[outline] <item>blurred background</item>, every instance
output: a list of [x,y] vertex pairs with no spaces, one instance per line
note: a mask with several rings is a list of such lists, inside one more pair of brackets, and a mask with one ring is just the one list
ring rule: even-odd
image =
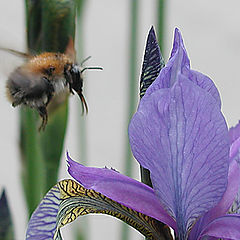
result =
[[[68,127],[63,150],[59,179],[69,178],[66,168],[65,151],[68,150],[72,158],[80,162],[87,162],[87,166],[112,167],[123,173],[126,171],[125,162],[127,139],[127,128],[129,120],[129,70],[130,62],[129,58],[130,24],[131,15],[130,0],[115,1],[111,0],[89,0],[85,2],[82,19],[81,39],[83,47],[81,51],[81,57],[93,56],[85,65],[92,66],[102,66],[104,71],[89,71],[84,74],[84,94],[88,102],[89,112],[87,116],[81,116],[81,104],[76,96],[70,96]],[[239,74],[240,64],[240,32],[239,28],[240,20],[240,0],[221,1],[217,0],[199,0],[195,1],[187,0],[167,0],[165,4],[165,10],[164,49],[163,49],[165,61],[167,61],[171,48],[174,28],[178,27],[182,33],[187,51],[191,60],[192,68],[209,76],[216,84],[220,92],[223,104],[222,109],[230,127],[236,124],[240,118],[240,78]],[[0,189],[5,186],[12,213],[16,239],[24,239],[27,221],[26,207],[23,195],[20,172],[19,139],[18,109],[12,108],[5,95],[5,82],[8,74],[18,63],[16,58],[0,52],[0,148],[1,156],[0,179]],[[14,0],[0,1],[0,46],[22,51],[26,51],[26,35],[24,1]],[[137,72],[135,85],[137,90],[139,85],[138,78],[140,74],[144,48],[147,34],[151,26],[157,25],[157,0],[138,0],[137,21],[137,55],[135,60]],[[119,221],[109,216],[85,216],[88,220],[87,228],[88,234],[88,239],[120,239],[121,225]],[[74,239],[72,235],[77,228],[81,228],[81,219],[63,229],[63,239]],[[132,173],[133,178],[139,179],[139,167],[133,160]],[[144,239],[137,231],[131,230],[129,239]],[[135,108],[138,101],[138,91],[135,96]],[[84,149],[81,148],[81,141],[84,141]],[[86,135],[85,139],[81,138],[82,134]]]

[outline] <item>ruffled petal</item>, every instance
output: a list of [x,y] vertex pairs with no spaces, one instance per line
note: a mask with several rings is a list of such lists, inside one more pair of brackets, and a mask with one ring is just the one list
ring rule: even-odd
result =
[[223,239],[228,240],[226,239],[233,240],[239,240],[240,238],[240,215],[236,214],[229,214],[216,219],[206,226],[201,235],[202,239],[205,236],[209,236]]
[[134,116],[130,124],[129,131],[130,144],[135,157],[143,167],[149,169],[151,173],[151,177],[155,191],[162,203],[169,212],[177,221],[179,233],[185,235],[187,230],[196,219],[213,207],[220,201],[226,189],[227,182],[229,146],[227,126],[223,116],[214,98],[208,93],[188,80],[183,75],[179,75],[177,81],[171,89],[162,89],[154,92],[149,96],[143,97],[138,110]]
[[134,210],[156,219],[168,225],[174,229],[176,229],[176,224],[172,217],[168,215],[161,205],[159,200],[154,193],[153,189],[142,183],[121,174],[114,170],[105,168],[100,168],[86,167],[72,160],[67,153],[68,162],[69,166],[68,171],[70,175],[86,188],[94,190],[117,202]]
[[181,35],[180,31],[177,29],[175,29],[175,33],[173,47],[170,59],[166,65],[161,71],[157,78],[147,90],[145,95],[149,95],[153,92],[162,88],[169,88],[173,86],[177,79],[177,75],[180,73],[186,76],[190,80],[194,83],[208,92],[213,96],[219,106],[221,106],[220,96],[218,91],[212,80],[208,77],[196,71],[190,70],[190,63]]

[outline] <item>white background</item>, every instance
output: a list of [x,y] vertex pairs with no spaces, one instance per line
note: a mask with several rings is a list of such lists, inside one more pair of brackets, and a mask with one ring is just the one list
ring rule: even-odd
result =
[[[106,166],[111,166],[123,172],[124,149],[127,131],[127,122],[126,117],[128,100],[126,94],[128,90],[128,52],[130,8],[130,1],[124,0],[120,1],[106,0],[99,1],[95,0],[87,0],[84,16],[84,34],[85,56],[92,55],[92,59],[88,61],[88,65],[100,65],[104,67],[104,72],[88,72],[85,77],[85,93],[89,107],[89,113],[86,119],[88,154],[89,161],[88,165],[101,167]],[[198,0],[194,1],[188,0],[168,0],[167,5],[166,33],[165,37],[167,58],[171,47],[174,28],[177,27],[181,30],[193,69],[200,71],[213,79],[219,89],[223,103],[222,109],[229,126],[235,125],[240,117],[240,110],[239,106],[240,98],[240,27],[240,0],[221,1],[217,0]],[[20,164],[18,148],[18,110],[11,107],[5,96],[5,83],[8,73],[17,60],[0,53],[0,109],[1,113],[0,124],[0,149],[1,156],[0,179],[0,186],[6,188],[14,220],[16,239],[24,239],[27,221],[24,201],[22,193],[20,174]],[[0,3],[0,46],[12,48],[25,51],[24,2],[17,0],[2,1]],[[139,0],[140,8],[139,18],[138,55],[136,61],[140,72],[143,50],[147,33],[151,25],[155,25],[155,11],[156,1]],[[64,150],[68,149],[72,157],[80,162],[85,160],[79,159],[78,139],[81,132],[79,128],[79,115],[80,107],[79,100],[73,96],[70,101],[70,113],[68,130]],[[117,239],[119,228],[118,221],[110,217],[102,216],[90,216],[89,230],[90,234],[89,239]],[[61,164],[60,179],[69,177],[66,171],[65,154],[63,154]],[[65,239],[71,239],[68,235],[71,227],[65,227],[64,232]],[[143,238],[133,230],[131,234],[131,239]],[[135,164],[135,178],[139,178],[137,164]],[[77,222],[78,227],[81,222]]]

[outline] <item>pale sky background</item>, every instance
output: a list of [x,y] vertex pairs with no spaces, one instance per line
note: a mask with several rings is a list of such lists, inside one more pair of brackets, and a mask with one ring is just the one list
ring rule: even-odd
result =
[[[101,167],[108,166],[123,171],[123,166],[125,139],[127,133],[126,110],[127,103],[126,93],[128,89],[128,63],[127,58],[128,50],[130,1],[126,0],[119,1],[113,0],[87,0],[84,16],[84,35],[83,39],[85,46],[84,55],[93,57],[87,64],[104,66],[104,71],[100,72],[96,71],[88,72],[85,77],[85,94],[89,107],[89,113],[87,117],[88,147],[88,155],[89,161],[88,165]],[[171,48],[174,28],[178,27],[182,33],[187,51],[191,60],[192,68],[201,72],[213,79],[220,92],[223,103],[222,109],[229,126],[235,125],[240,117],[240,110],[239,106],[240,98],[240,15],[240,0],[223,1],[217,0],[168,0],[167,4],[166,35],[166,54],[165,59],[167,59]],[[5,187],[7,192],[14,220],[16,239],[24,239],[27,221],[20,177],[20,164],[18,148],[18,110],[11,107],[5,96],[5,82],[7,78],[7,74],[16,64],[16,60],[0,52],[0,107],[1,111],[0,138],[1,161],[0,176],[0,187]],[[24,5],[23,0],[0,1],[0,46],[21,50],[25,49]],[[146,37],[151,25],[155,25],[155,16],[154,11],[156,4],[156,0],[139,0],[140,5],[138,47],[139,52],[136,60],[140,71]],[[119,221],[107,216],[90,216],[89,230],[90,234],[89,240],[104,239],[121,239],[116,236],[120,228]],[[80,132],[78,125],[79,109],[79,100],[73,96],[70,101],[70,113],[68,130],[64,149],[69,151],[73,158],[80,161],[77,139]],[[69,177],[66,171],[65,154],[63,152],[60,175],[60,179]],[[133,230],[131,234],[131,239],[144,239],[141,235]],[[72,227],[65,227],[63,232],[65,239],[71,239],[68,235]],[[137,163],[135,164],[135,178],[139,179]],[[81,226],[81,222],[75,223],[75,228]]]

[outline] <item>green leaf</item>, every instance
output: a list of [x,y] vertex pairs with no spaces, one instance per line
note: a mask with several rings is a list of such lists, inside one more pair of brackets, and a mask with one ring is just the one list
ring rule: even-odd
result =
[[41,45],[42,51],[50,51],[54,52],[58,51],[63,53],[65,50],[70,38],[74,39],[75,35],[75,19],[76,11],[75,0],[42,0],[42,31],[42,38]]
[[50,189],[50,187],[56,184],[58,176],[59,165],[62,152],[67,123],[68,115],[68,103],[67,98],[64,102],[59,105],[55,111],[50,114],[49,120],[47,125],[45,131],[41,132],[40,137],[40,142],[44,161],[45,175],[45,192]]
[[158,231],[158,225],[156,225],[156,221],[152,218],[120,204],[93,190],[87,189],[82,186],[78,183],[70,179],[61,181],[50,190],[44,198],[32,216],[29,223],[27,233],[27,240],[38,239],[39,235],[45,239],[51,239],[58,240],[62,239],[60,231],[60,228],[70,223],[80,216],[82,216],[93,213],[99,213],[113,216],[125,222],[140,232],[148,239],[164,239]]
[[0,240],[14,240],[13,225],[9,208],[7,199],[6,194],[4,189],[2,192],[2,194],[0,200]]
[[45,181],[44,168],[43,161],[39,144],[39,138],[37,128],[38,118],[37,114],[30,109],[23,107],[20,112],[20,147],[22,162],[21,160],[22,166],[22,172],[24,191],[28,209],[29,217],[36,207],[40,201],[43,195],[43,190]]
[[[39,203],[44,193],[57,182],[58,171],[67,124],[68,110],[68,95],[60,95],[53,98],[48,107],[48,123],[44,132],[39,133],[38,128],[41,120],[34,110],[27,108],[21,108],[21,117],[20,144],[22,156],[23,183],[29,212],[29,216]],[[26,11],[27,37],[29,52],[34,53],[39,53],[43,51],[60,52],[64,52],[70,39],[74,39],[75,31],[75,0],[43,0],[39,1],[25,0],[26,6]]]

